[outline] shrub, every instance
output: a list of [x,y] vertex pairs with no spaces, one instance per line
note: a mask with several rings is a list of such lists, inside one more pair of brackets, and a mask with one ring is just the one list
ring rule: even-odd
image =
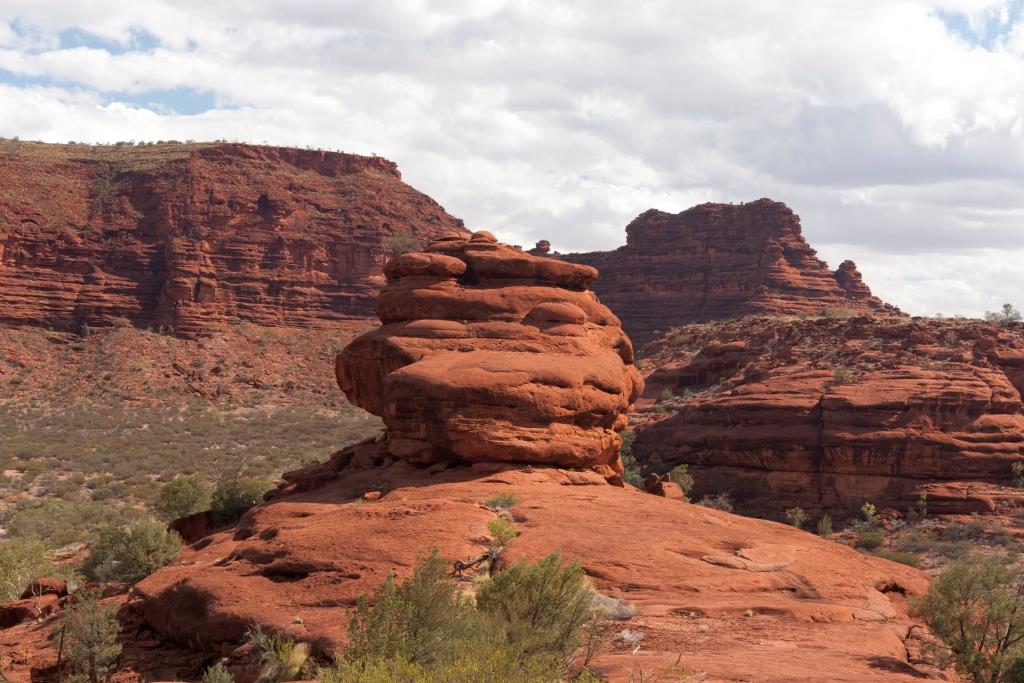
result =
[[879,519],[878,519],[876,506],[872,503],[868,502],[864,502],[860,508],[860,514],[863,521],[868,525],[875,526],[879,524]]
[[246,640],[251,644],[256,660],[256,668],[260,671],[257,683],[279,683],[296,680],[302,677],[303,669],[309,657],[310,651],[308,643],[297,643],[293,640],[264,631],[256,624],[246,632]]
[[1024,488],[1024,461],[1018,461],[1011,464],[1011,474],[1014,486],[1020,488]]
[[73,606],[65,611],[61,628],[53,632],[54,647],[63,654],[63,660],[73,673],[69,680],[96,683],[107,680],[115,667],[123,647],[116,641],[120,629],[115,607],[100,605],[98,592],[83,591],[76,594]]
[[487,529],[495,540],[496,545],[500,548],[506,545],[519,534],[514,525],[505,519],[498,518],[488,522]]
[[1008,675],[1024,641],[1024,575],[999,557],[974,555],[953,563],[933,581],[926,595],[915,606],[918,613],[949,649],[950,656],[958,671],[976,681],[992,681],[1011,680]]
[[937,542],[931,536],[917,531],[914,531],[897,539],[895,545],[898,550],[916,553],[921,553],[928,552],[935,548]]
[[448,572],[448,565],[435,551],[420,562],[411,578],[399,584],[392,577],[376,592],[372,601],[362,595],[349,621],[350,646],[329,668],[318,670],[315,678],[322,683],[447,683],[461,681],[522,681],[526,683],[546,683],[564,678],[568,654],[576,647],[579,629],[592,613],[592,594],[586,586],[584,574],[576,563],[562,569],[557,553],[534,564],[519,563],[482,584],[476,605],[461,597]]
[[16,538],[0,543],[0,603],[17,600],[31,581],[45,574],[48,563],[45,543],[35,538]]
[[624,481],[638,488],[642,489],[644,483],[641,469],[632,453],[632,448],[635,441],[635,432],[627,431],[623,431],[619,433],[621,438],[620,455],[623,463],[624,471],[622,476]]
[[168,523],[187,516],[210,508],[212,493],[212,487],[204,478],[197,474],[193,474],[176,478],[162,487],[154,509],[158,517]]
[[503,628],[506,640],[515,649],[527,656],[550,654],[566,657],[577,647],[579,630],[591,613],[592,595],[585,582],[585,575],[579,564],[574,562],[563,568],[559,553],[553,553],[534,564],[523,561],[499,573],[482,585],[477,595],[477,609],[493,616]]
[[853,376],[852,370],[846,366],[837,366],[833,371],[833,383],[837,385],[843,385],[851,383]]
[[1010,303],[1005,303],[999,311],[993,312],[990,311],[985,313],[985,320],[1004,326],[1008,326],[1015,322],[1021,321],[1022,317],[1020,312]]
[[884,541],[884,532],[880,529],[868,527],[864,527],[857,531],[857,537],[855,541],[855,547],[867,550],[873,550],[880,547]]
[[483,502],[483,506],[494,511],[501,510],[506,510],[510,509],[520,502],[518,495],[513,492],[505,492],[494,495]]
[[916,568],[920,566],[920,559],[916,554],[909,552],[892,550],[885,548],[877,548],[871,553],[888,560],[903,564]]
[[238,520],[243,514],[261,501],[264,493],[273,486],[268,480],[251,477],[242,477],[236,476],[220,480],[214,489],[211,501],[211,511],[216,521],[220,523],[229,523]]
[[411,661],[403,656],[388,658],[372,658],[355,660],[339,658],[332,667],[318,670],[315,679],[320,683],[455,683],[483,681],[514,681],[518,683],[548,683],[559,680],[559,673],[550,659],[519,660],[515,654],[506,648],[472,646],[467,648],[456,658],[433,666]]
[[694,484],[694,478],[689,472],[686,464],[681,464],[672,469],[668,474],[669,480],[679,485],[687,497],[692,489]]
[[88,576],[101,581],[114,579],[133,583],[152,573],[170,561],[180,549],[181,543],[177,534],[166,529],[164,525],[154,521],[146,521],[126,527],[107,527],[99,531],[99,539],[93,546],[83,569]]
[[698,503],[698,505],[727,512],[733,512],[732,497],[727,493],[720,493],[713,495],[705,495]]
[[384,237],[381,243],[393,258],[406,253],[418,251],[422,249],[422,245],[421,241],[409,232],[401,231],[396,231]]
[[675,395],[670,388],[665,388],[660,394],[657,400],[658,403],[663,403],[668,402],[674,399]]
[[927,492],[921,492],[915,505],[908,512],[908,516],[911,522],[914,523],[923,520],[927,517]]
[[818,535],[824,538],[828,538],[832,536],[833,530],[831,517],[825,512],[819,520],[817,526],[817,531]]
[[234,677],[229,671],[223,662],[218,662],[214,665],[207,668],[203,674],[202,683],[234,683]]
[[786,511],[786,518],[789,524],[799,529],[801,529],[807,518],[806,512],[801,507],[795,507]]

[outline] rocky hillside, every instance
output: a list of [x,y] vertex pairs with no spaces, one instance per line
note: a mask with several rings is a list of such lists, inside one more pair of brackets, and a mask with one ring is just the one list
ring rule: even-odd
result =
[[905,510],[926,492],[932,513],[994,512],[1001,499],[1020,496],[999,487],[1011,479],[1011,465],[1024,457],[1024,325],[1005,327],[981,321],[862,317],[844,319],[755,318],[679,327],[648,347],[647,405],[638,428],[634,452],[641,461],[662,469],[682,462],[690,465],[697,481],[696,495],[728,492],[743,510],[779,513],[794,506],[843,515],[864,501]]
[[[588,665],[605,680],[755,680],[768,682],[829,680],[912,681],[938,672],[921,657],[924,629],[907,613],[907,601],[927,589],[927,575],[789,527],[643,493],[620,479],[616,433],[642,385],[618,321],[587,289],[593,269],[527,255],[480,233],[438,241],[424,253],[406,254],[385,269],[389,282],[377,308],[385,325],[354,340],[338,357],[337,379],[350,398],[381,416],[389,431],[284,476],[284,482],[237,522],[217,529],[190,527],[188,544],[171,563],[139,582],[131,592],[110,588],[106,601],[119,607],[121,652],[116,680],[198,680],[205,667],[223,658],[236,680],[251,680],[262,662],[244,635],[255,626],[306,646],[288,651],[322,664],[348,646],[346,623],[358,596],[378,588],[389,576],[408,577],[418,559],[435,547],[449,563],[459,591],[469,594],[522,558],[536,560],[554,551],[579,563],[596,593],[589,600],[616,606],[612,612],[597,612],[608,642]],[[45,614],[20,618],[19,603],[2,607],[13,623],[0,631],[4,676],[16,682],[56,679],[58,658],[50,637],[71,600],[52,597]]]
[[264,326],[332,326],[343,320],[371,316],[373,301],[383,281],[380,268],[392,252],[385,243],[393,234],[397,239],[422,241],[462,228],[462,222],[446,213],[436,202],[402,182],[396,164],[381,158],[339,153],[234,144],[56,145],[7,141],[0,146],[0,324],[39,325],[62,329],[105,326],[124,319],[137,325],[169,328],[181,335],[196,335],[232,321],[248,321]]
[[626,226],[627,244],[613,251],[562,255],[565,260],[595,266],[601,273],[593,289],[622,320],[626,330],[639,346],[651,340],[660,332],[679,325],[756,314],[818,314],[829,309],[861,313],[895,313],[894,309],[873,296],[851,260],[831,272],[802,237],[799,217],[783,203],[762,199],[744,204],[702,204],[677,214],[650,209]]

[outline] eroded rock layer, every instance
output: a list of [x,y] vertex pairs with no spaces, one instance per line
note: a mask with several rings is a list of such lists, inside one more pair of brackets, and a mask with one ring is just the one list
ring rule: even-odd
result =
[[606,466],[621,472],[618,431],[626,425],[626,414],[643,387],[633,363],[633,349],[617,318],[586,288],[598,273],[593,268],[535,256],[498,243],[489,233],[478,232],[471,239],[455,234],[431,245],[426,252],[404,254],[384,267],[388,282],[375,307],[384,326],[353,341],[337,358],[337,381],[351,402],[385,419],[391,455],[404,460],[425,463],[448,460],[541,463],[572,467]]
[[846,261],[833,273],[802,237],[799,217],[783,203],[764,199],[742,204],[702,204],[677,214],[650,209],[626,226],[627,244],[613,251],[563,255],[564,260],[595,266],[602,274],[593,289],[622,320],[624,327],[637,344],[643,345],[664,331],[678,325],[756,314],[817,313],[830,309],[864,313],[897,312],[872,295],[852,261]]
[[991,511],[995,503],[980,484],[1006,482],[1011,476],[1011,464],[1024,457],[1024,327],[1005,328],[979,321],[857,317],[850,319],[749,319],[678,328],[650,346],[648,396],[658,404],[645,412],[647,423],[638,429],[634,450],[641,461],[664,469],[681,462],[690,465],[697,479],[696,494],[729,492],[743,508],[758,512],[779,512],[795,506],[843,514],[860,501],[907,509],[926,491],[932,512]]
[[[917,570],[870,556],[787,526],[746,518],[606,484],[603,478],[591,472],[485,463],[434,473],[400,461],[385,468],[374,466],[373,445],[364,445],[336,464],[342,469],[326,475],[323,466],[293,474],[280,496],[246,514],[237,527],[208,536],[185,549],[173,564],[137,584],[135,606],[163,639],[210,652],[231,652],[253,624],[313,645],[314,655],[330,656],[346,643],[347,611],[360,595],[375,590],[390,575],[407,578],[418,558],[434,548],[452,561],[473,559],[488,548],[487,524],[498,516],[480,504],[494,495],[514,493],[520,501],[514,510],[519,534],[502,552],[495,571],[524,558],[537,559],[557,549],[566,560],[578,560],[599,591],[636,607],[637,615],[614,625],[644,632],[642,653],[616,639],[593,666],[611,681],[624,681],[639,668],[681,667],[708,672],[708,680],[821,681],[820,671],[829,671],[829,680],[870,681],[910,681],[927,676],[913,656],[916,626],[906,613],[906,599],[924,593],[928,578]],[[643,538],[626,538],[641,524]],[[367,502],[368,489],[383,494]]]
[[403,183],[395,164],[382,158],[327,152],[230,144],[194,145],[168,144],[102,147],[7,142],[0,150],[0,323],[77,329],[83,324],[101,326],[123,319],[139,324],[169,327],[187,336],[209,330],[225,322],[243,320],[270,326],[326,326],[345,319],[368,317],[383,281],[381,267],[391,253],[385,241],[395,233],[424,241],[463,226],[434,201]]

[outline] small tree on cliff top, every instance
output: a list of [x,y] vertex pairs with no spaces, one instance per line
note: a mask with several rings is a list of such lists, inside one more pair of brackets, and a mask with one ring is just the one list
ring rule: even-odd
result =
[[985,320],[996,323],[1004,326],[1008,326],[1013,323],[1021,321],[1022,317],[1021,313],[1011,303],[1005,303],[999,311],[994,312],[990,311],[985,313]]

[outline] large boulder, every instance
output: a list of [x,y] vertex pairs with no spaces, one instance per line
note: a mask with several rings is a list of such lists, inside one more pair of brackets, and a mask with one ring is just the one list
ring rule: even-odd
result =
[[490,233],[477,232],[471,238],[455,233],[429,246],[424,252],[402,254],[384,267],[388,282],[375,307],[383,326],[354,340],[336,359],[337,381],[351,402],[383,418],[388,430],[388,448],[392,457],[420,463],[460,460],[534,463],[573,467],[607,466],[621,472],[618,431],[626,426],[626,414],[644,386],[634,364],[632,345],[616,317],[587,288],[597,274],[595,268],[532,255],[497,242]]

